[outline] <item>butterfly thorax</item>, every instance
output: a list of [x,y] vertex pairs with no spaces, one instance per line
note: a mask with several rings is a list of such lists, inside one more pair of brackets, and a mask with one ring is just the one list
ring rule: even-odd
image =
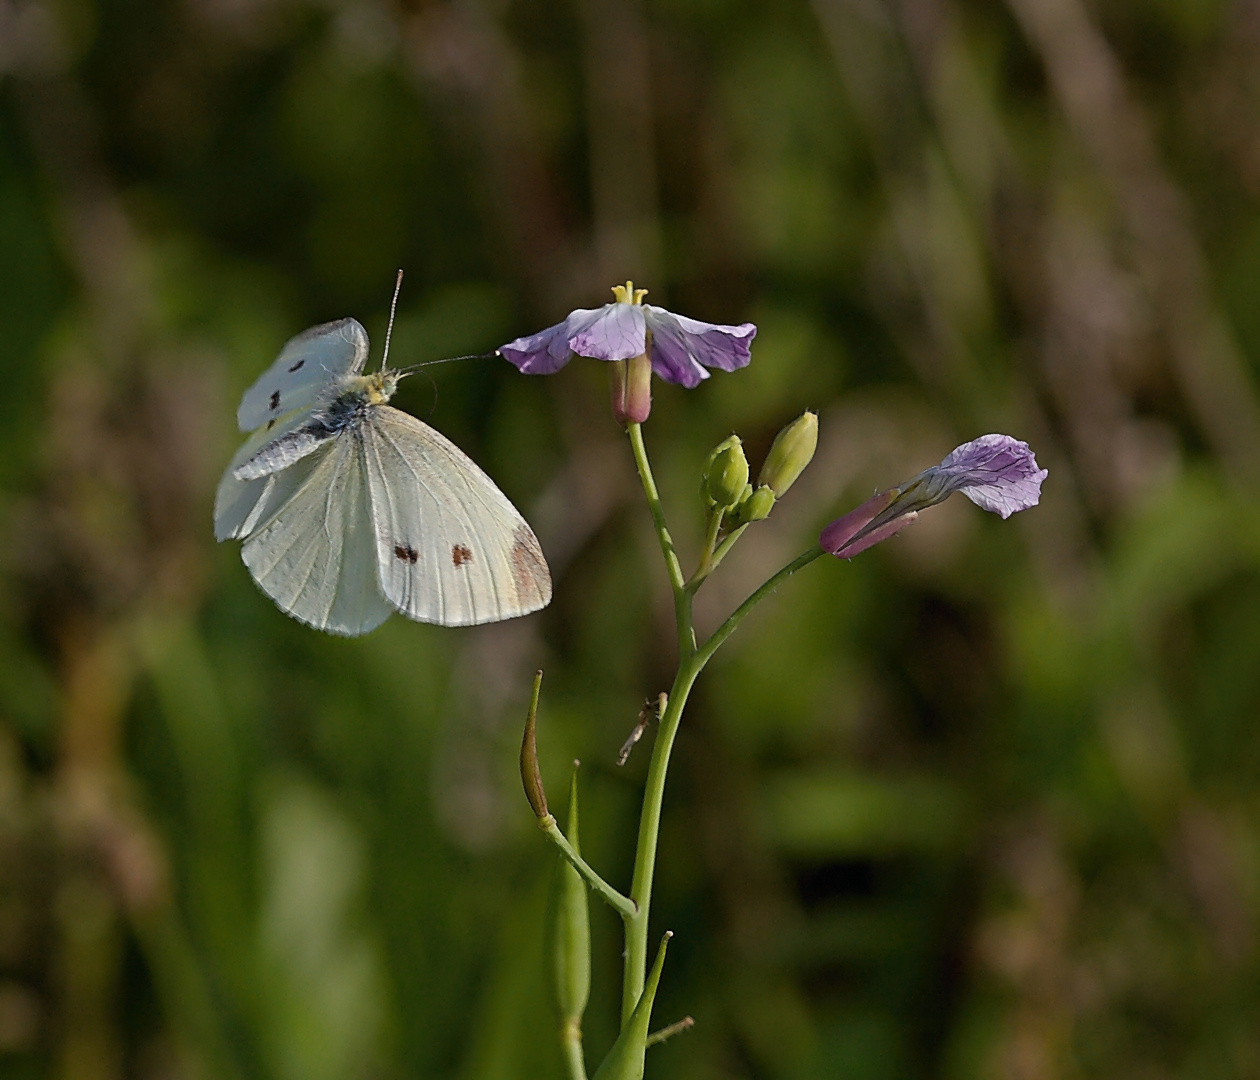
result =
[[307,429],[322,429],[330,434],[336,434],[360,421],[368,408],[387,403],[395,392],[400,376],[399,372],[387,369],[362,376],[347,376],[340,385],[335,397],[313,417]]

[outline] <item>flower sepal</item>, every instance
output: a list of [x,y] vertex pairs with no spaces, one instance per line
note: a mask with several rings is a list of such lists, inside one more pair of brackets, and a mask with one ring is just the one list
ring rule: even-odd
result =
[[647,420],[651,409],[651,365],[646,352],[632,358],[613,362],[610,368],[610,380],[611,402],[614,419],[623,427],[629,423],[642,423]]

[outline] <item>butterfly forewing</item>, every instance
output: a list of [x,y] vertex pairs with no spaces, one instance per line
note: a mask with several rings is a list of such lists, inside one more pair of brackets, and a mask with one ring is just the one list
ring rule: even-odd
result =
[[242,431],[251,431],[291,411],[313,409],[345,376],[361,373],[368,355],[368,336],[356,319],[348,318],[310,328],[290,340],[272,365],[243,396],[237,413],[238,425]]
[[355,636],[377,627],[394,609],[382,594],[377,580],[375,531],[361,461],[361,441],[349,431],[322,450],[276,476],[283,477],[296,470],[307,471],[272,517],[245,540],[241,555],[259,586],[286,612],[311,626],[336,634]]
[[468,625],[501,620],[532,612],[548,604],[551,596],[550,576],[537,541],[530,527],[488,476],[448,439],[413,417],[387,406],[372,407],[359,432],[374,524],[380,586],[388,600],[412,619],[449,625]]

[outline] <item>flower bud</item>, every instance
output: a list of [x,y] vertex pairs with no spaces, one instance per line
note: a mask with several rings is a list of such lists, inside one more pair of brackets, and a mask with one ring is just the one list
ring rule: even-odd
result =
[[761,470],[758,480],[759,486],[769,487],[777,498],[782,497],[809,464],[816,451],[818,434],[818,422],[816,413],[807,411],[782,429],[775,440]]
[[762,520],[768,517],[776,501],[775,492],[768,486],[762,485],[748,495],[741,503],[738,510],[738,519],[741,524],[749,523]]
[[610,367],[610,387],[613,416],[622,427],[629,423],[642,423],[649,417],[651,406],[651,363],[646,352],[628,360],[613,361]]
[[705,480],[708,495],[715,505],[724,509],[733,507],[740,502],[749,479],[749,467],[739,436],[732,435],[718,445],[711,457],[705,473]]
[[820,535],[820,546],[826,551],[841,558],[850,558],[897,533],[916,519],[918,511],[913,508],[898,512],[897,503],[904,491],[900,488],[894,488],[876,494],[852,511],[829,524]]

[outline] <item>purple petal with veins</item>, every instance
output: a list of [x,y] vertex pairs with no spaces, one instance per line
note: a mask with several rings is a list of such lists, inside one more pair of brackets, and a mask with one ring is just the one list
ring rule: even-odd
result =
[[1004,520],[1015,512],[1032,507],[1039,502],[1041,484],[1049,471],[1038,468],[1034,455],[1027,443],[999,434],[989,434],[963,444],[950,453],[935,469],[929,471],[946,478],[948,491],[958,490],[981,508],[999,514]]
[[646,313],[647,326],[653,334],[651,355],[654,373],[667,381],[693,388],[709,376],[705,368],[714,367],[728,372],[749,364],[751,343],[756,334],[756,326],[750,323],[733,326],[707,323],[674,314],[662,308],[651,305],[641,305]]
[[[617,302],[593,311],[573,312],[568,321],[570,329],[569,346],[576,355],[608,361],[626,360],[644,353],[646,345],[645,320],[642,306]],[[574,315],[595,316],[584,320],[580,326],[574,323]]]
[[1039,503],[1041,483],[1049,473],[1039,468],[1028,444],[1001,434],[989,434],[959,446],[941,462],[903,484],[876,495],[852,511],[828,525],[820,535],[820,546],[826,551],[847,559],[897,532],[915,519],[920,511],[943,501],[956,490],[984,509],[1005,517]]
[[499,348],[498,352],[522,372],[528,374],[551,374],[561,369],[573,355],[568,343],[567,320],[532,335],[519,338]]

